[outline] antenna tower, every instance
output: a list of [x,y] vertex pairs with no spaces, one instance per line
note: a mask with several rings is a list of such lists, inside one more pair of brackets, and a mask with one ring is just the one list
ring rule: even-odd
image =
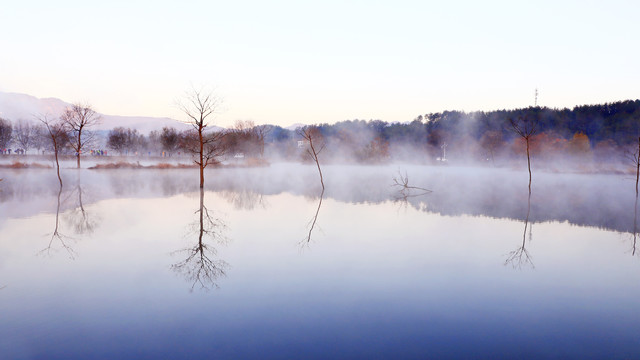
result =
[[535,92],[535,99],[534,106],[537,107],[538,105],[537,106],[538,100],[538,90],[536,87]]

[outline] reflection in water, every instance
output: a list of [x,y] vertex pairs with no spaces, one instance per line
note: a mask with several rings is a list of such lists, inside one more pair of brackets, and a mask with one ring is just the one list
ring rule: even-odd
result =
[[258,206],[262,207],[265,210],[267,206],[264,200],[263,194],[247,189],[241,189],[239,190],[234,190],[222,191],[218,194],[223,198],[233,205],[235,209],[240,210],[254,210]]
[[[519,184],[519,172],[503,169],[466,169],[444,167],[408,167],[406,172],[411,173],[407,185],[422,186],[435,191],[429,194],[428,208],[421,197],[411,197],[419,191],[412,191],[405,204],[421,211],[453,216],[465,215],[523,220],[525,214],[522,210],[524,198],[519,201],[517,196],[522,190]],[[633,222],[630,218],[634,200],[624,188],[610,185],[624,179],[622,175],[545,174],[537,178],[536,197],[537,211],[532,212],[530,222],[568,222],[575,225],[601,228],[631,234]],[[189,180],[192,174],[185,170],[122,170],[81,170],[83,190],[82,202],[85,207],[99,200],[124,197],[139,198],[171,195],[194,192],[198,188]],[[324,195],[339,202],[380,204],[387,201],[404,200],[400,191],[404,186],[393,186],[392,176],[397,176],[398,167],[369,167],[329,166],[323,169],[327,191]],[[255,169],[229,169],[222,171],[208,183],[207,191],[248,191],[266,195],[289,193],[296,195],[308,195],[309,183],[304,176],[312,176],[312,168],[277,164],[267,168]],[[47,194],[43,189],[43,177],[51,171],[28,169],[28,176],[4,176],[4,181],[0,182],[0,213],[6,217],[30,216],[46,210],[37,200]],[[76,185],[63,177],[66,193]],[[404,176],[397,179],[403,185]]]
[[[225,239],[223,233],[225,226],[220,219],[214,219],[210,214],[208,209],[204,204],[204,189],[200,189],[200,203],[199,208],[196,212],[198,219],[193,225],[193,230],[192,232],[196,234],[198,239],[196,245],[181,250],[175,251],[174,254],[187,254],[185,259],[171,266],[172,270],[183,275],[186,280],[192,283],[191,292],[197,284],[203,289],[207,290],[211,287],[218,287],[217,282],[218,278],[225,275],[225,271],[228,265],[225,261],[215,258],[217,251],[215,247],[205,242],[208,238],[211,242],[224,243]],[[187,234],[190,238],[191,233]]]
[[[531,206],[531,191],[529,190],[527,211],[526,216],[524,222],[524,227],[522,244],[517,248],[509,253],[505,261],[505,265],[510,264],[515,268],[522,268],[524,264],[525,266],[528,265],[535,268],[530,254],[526,248],[526,237],[528,225]],[[529,226],[530,234],[529,242],[531,242],[532,235],[531,228]]]
[[410,206],[409,199],[426,195],[434,191],[427,189],[419,187],[409,186],[409,179],[407,174],[405,171],[404,177],[399,170],[398,173],[398,177],[392,177],[393,182],[392,187],[399,188],[397,193],[393,199],[396,202],[400,204],[400,208],[404,208],[405,210]]
[[40,251],[40,253],[45,253],[50,256],[54,240],[56,240],[59,242],[63,249],[67,251],[71,259],[74,259],[76,254],[74,250],[65,242],[65,238],[69,238],[68,237],[60,233],[59,227],[59,223],[61,203],[61,196],[63,191],[63,187],[61,182],[59,189],[57,197],[57,203],[55,221],[55,226],[51,238],[47,247]]
[[315,214],[309,222],[308,226],[309,228],[308,237],[300,244],[304,245],[305,243],[308,244],[311,240],[312,233],[316,225],[320,209],[321,208],[325,190],[323,186],[321,193],[319,197],[318,205]]
[[398,171],[398,177],[393,177],[394,184],[392,186],[399,188],[398,193],[395,199],[406,203],[408,198],[412,197],[416,197],[428,194],[433,191],[428,189],[412,186],[409,185],[409,179],[407,174],[405,171],[404,177],[400,171]]
[[74,230],[76,234],[89,234],[93,232],[97,225],[97,220],[91,216],[91,215],[85,208],[83,204],[83,189],[79,180],[74,191],[77,195],[77,201],[76,206],[65,214],[66,221]]
[[638,193],[636,193],[635,203],[634,212],[633,233],[632,255],[633,256],[635,255],[636,249],[638,230],[637,225],[638,205]]

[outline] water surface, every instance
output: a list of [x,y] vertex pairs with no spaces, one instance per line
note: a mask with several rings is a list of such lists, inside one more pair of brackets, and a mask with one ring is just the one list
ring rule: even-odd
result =
[[[640,353],[637,336],[640,326],[637,301],[640,295],[640,262],[634,250],[635,196],[633,180],[621,175],[536,174],[530,199],[526,173],[519,170],[404,166],[355,167],[325,166],[326,188],[323,198],[313,166],[282,164],[260,169],[215,169],[208,172],[205,192],[197,190],[197,170],[64,170],[64,186],[60,189],[52,169],[3,171],[0,186],[0,263],[0,357],[13,359],[126,358],[474,358],[636,358]],[[411,185],[434,192],[400,192],[393,179],[405,175]]]

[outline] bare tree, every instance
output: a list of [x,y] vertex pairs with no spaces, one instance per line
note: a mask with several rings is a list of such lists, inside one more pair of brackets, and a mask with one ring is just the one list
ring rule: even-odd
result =
[[58,121],[55,122],[49,119],[47,115],[43,115],[37,118],[45,127],[47,130],[48,136],[51,141],[53,148],[57,174],[61,188],[62,186],[62,181],[60,173],[60,167],[58,155],[63,143],[68,141],[67,133],[66,133],[64,124],[62,122]]
[[77,161],[77,168],[80,168],[80,159],[82,152],[94,140],[95,134],[89,130],[90,128],[100,123],[101,117],[94,111],[90,105],[76,103],[66,109],[61,116],[61,120],[65,125],[68,131],[70,139],[70,145],[76,153]]
[[480,144],[487,152],[492,161],[492,163],[495,167],[495,156],[497,150],[503,142],[503,137],[501,131],[491,130],[484,133],[480,140]]
[[299,134],[308,142],[309,148],[307,149],[307,153],[315,163],[317,167],[319,174],[323,192],[324,192],[325,186],[323,180],[323,176],[319,162],[318,156],[325,146],[324,138],[321,132],[319,127],[315,126],[305,126],[299,130]]
[[267,125],[262,125],[254,127],[254,130],[256,134],[258,139],[259,149],[260,158],[264,158],[265,144],[265,139],[267,135],[271,130],[271,128],[266,126]]
[[316,224],[319,212],[321,207],[325,189],[321,167],[320,167],[318,155],[324,149],[325,145],[324,139],[318,126],[306,126],[299,130],[300,135],[308,142],[309,148],[307,149],[307,153],[316,164],[319,174],[322,190],[319,199],[317,210],[314,216],[310,222],[309,231],[306,241],[310,243],[312,232]]
[[635,151],[629,151],[626,155],[626,156],[631,162],[634,166],[636,171],[636,187],[635,185],[636,193],[636,197],[638,197],[639,190],[640,170],[640,137],[638,137],[638,147],[633,150]]
[[221,140],[225,133],[220,132],[212,132],[208,131],[209,121],[219,109],[222,102],[221,98],[215,96],[211,93],[200,90],[193,89],[186,93],[183,101],[177,105],[188,118],[186,122],[192,125],[194,130],[193,136],[187,143],[187,150],[196,155],[195,163],[199,166],[200,174],[200,188],[204,188],[204,171],[206,167],[224,153]]
[[257,157],[261,155],[261,145],[258,130],[253,121],[249,120],[237,120],[231,130],[227,135],[225,143],[229,151],[236,153],[241,153],[248,157]]
[[179,149],[180,145],[180,141],[181,141],[179,132],[173,127],[168,127],[164,126],[160,134],[159,138],[161,146],[164,151],[166,156],[172,156],[170,155]]
[[518,117],[517,119],[509,119],[512,131],[519,135],[519,136],[525,140],[526,146],[526,151],[528,164],[529,180],[529,193],[531,193],[531,180],[532,178],[531,173],[530,150],[530,141],[533,135],[535,135],[537,131],[537,121],[527,116],[522,117]]
[[0,118],[0,150],[2,150],[6,148],[10,143],[12,138],[12,134],[13,128],[10,121],[2,118]]
[[135,129],[121,127],[117,127],[109,131],[107,139],[107,147],[117,152],[121,155],[129,151],[134,152],[143,145],[144,141],[144,136],[142,135]]
[[32,122],[24,119],[20,119],[14,124],[13,133],[13,137],[16,144],[26,153],[31,147],[36,145],[36,139],[38,135],[36,125]]

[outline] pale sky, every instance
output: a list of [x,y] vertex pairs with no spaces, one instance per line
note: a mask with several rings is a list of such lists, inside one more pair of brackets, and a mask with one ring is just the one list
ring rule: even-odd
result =
[[640,1],[400,1],[281,1],[134,1],[52,1],[16,0],[3,2],[0,12],[0,91],[25,93],[39,97],[56,97],[69,102],[88,102],[99,112],[114,115],[164,116],[182,118],[174,103],[192,86],[213,88],[224,100],[224,111],[218,115],[215,124],[228,127],[236,120],[253,120],[256,124],[330,123],[350,119],[379,119],[390,122],[409,121],[421,114],[450,110],[472,111],[524,107],[534,104],[534,90],[538,88],[540,106],[563,107],[640,98]]

